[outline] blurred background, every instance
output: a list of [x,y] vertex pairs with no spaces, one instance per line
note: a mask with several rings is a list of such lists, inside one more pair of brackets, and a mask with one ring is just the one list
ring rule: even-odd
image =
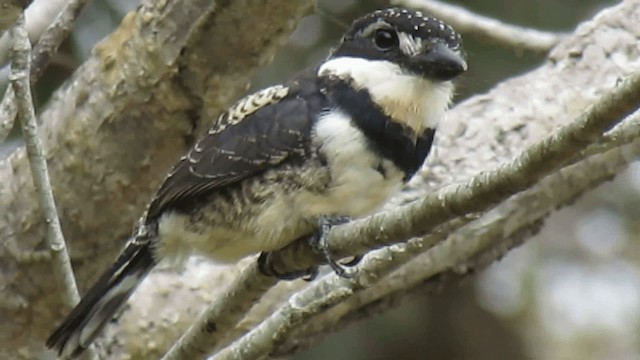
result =
[[[298,360],[325,359],[519,359],[616,359],[625,360],[640,359],[640,219],[640,162],[616,179],[585,196],[571,206],[550,217],[541,233],[488,269],[456,288],[449,288],[436,297],[414,295],[404,300],[397,308],[382,315],[356,323],[340,332],[328,336],[319,345],[291,356]],[[389,5],[385,0],[320,0],[315,14],[303,19],[287,45],[280,50],[273,63],[257,72],[252,85],[253,89],[276,83],[296,71],[321,61],[348,24],[359,15]],[[447,1],[507,22],[551,31],[571,31],[578,23],[591,17],[601,9],[617,1],[608,0],[477,0],[473,1]],[[59,86],[88,55],[94,44],[114,29],[126,13],[137,6],[139,2],[127,0],[93,1],[80,19],[76,29],[37,86],[38,105],[46,102],[52,91]],[[543,57],[504,49],[467,34],[464,38],[470,70],[460,83],[457,101],[487,90],[503,79],[528,71],[544,61]],[[15,129],[11,142],[0,145],[0,157],[21,142]]]

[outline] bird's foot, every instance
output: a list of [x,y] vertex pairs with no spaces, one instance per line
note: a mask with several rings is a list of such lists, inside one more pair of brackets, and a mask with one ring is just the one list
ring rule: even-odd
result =
[[281,280],[285,280],[289,281],[294,280],[301,278],[306,281],[311,281],[315,279],[318,273],[318,267],[316,266],[310,268],[302,271],[297,271],[282,273],[275,269],[272,264],[268,259],[270,252],[262,252],[258,259],[258,265],[259,271],[263,274],[267,276],[273,276]]
[[[350,217],[341,216],[337,217],[319,217],[317,224],[317,231],[307,236],[307,240],[314,252],[323,256],[327,263],[336,274],[341,277],[348,278],[353,276],[346,271],[345,267],[351,267],[357,265],[363,256],[355,256],[347,262],[342,264],[335,260],[329,250],[327,243],[327,237],[329,232],[333,226],[340,225],[351,221]],[[306,281],[311,281],[315,279],[318,273],[318,267],[315,266],[306,270],[282,273],[275,269],[270,261],[268,252],[262,252],[258,259],[258,267],[261,273],[267,276],[273,276],[281,280],[294,280],[300,278]]]
[[320,217],[318,220],[318,231],[309,236],[309,243],[312,249],[317,253],[322,255],[325,259],[327,263],[336,274],[337,275],[344,278],[350,278],[354,275],[346,271],[345,267],[351,267],[357,265],[363,257],[361,256],[354,256],[353,259],[345,263],[341,263],[335,260],[328,247],[327,240],[328,234],[332,227],[346,223],[352,220],[350,217],[344,216],[338,216],[336,217]]

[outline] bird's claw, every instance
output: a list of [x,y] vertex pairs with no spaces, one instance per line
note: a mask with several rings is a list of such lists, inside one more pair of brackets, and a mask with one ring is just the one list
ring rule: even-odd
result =
[[345,266],[350,267],[356,265],[360,260],[362,256],[356,256],[350,261],[344,264],[341,264],[335,260],[329,249],[327,242],[328,234],[332,227],[346,223],[352,220],[351,218],[344,216],[338,217],[322,217],[318,219],[318,231],[309,237],[309,244],[316,253],[322,254],[327,263],[336,274],[337,275],[344,278],[350,278],[354,275],[346,271]]
[[262,252],[258,259],[258,268],[261,273],[266,276],[273,276],[281,280],[285,280],[289,281],[294,280],[301,278],[306,281],[310,281],[314,280],[317,276],[318,270],[317,266],[315,266],[303,271],[295,271],[286,273],[282,273],[276,270],[272,265],[268,258],[270,253],[268,252]]
[[[327,236],[332,227],[351,221],[350,217],[341,216],[339,217],[320,217],[318,220],[318,229],[315,233],[308,235],[308,241],[314,252],[323,256],[327,263],[338,276],[345,278],[350,278],[354,275],[350,273],[344,268],[354,266],[358,264],[363,256],[355,256],[347,262],[342,264],[335,260],[330,252],[327,242]],[[273,276],[281,280],[294,280],[300,278],[306,281],[313,281],[317,276],[319,267],[315,266],[303,271],[295,271],[286,273],[282,273],[276,270],[268,258],[270,253],[262,252],[258,259],[258,267],[261,273],[267,276]]]

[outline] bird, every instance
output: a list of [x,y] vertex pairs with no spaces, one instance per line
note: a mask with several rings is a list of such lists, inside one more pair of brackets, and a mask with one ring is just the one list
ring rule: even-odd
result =
[[[333,225],[366,216],[376,211],[418,171],[431,149],[437,125],[450,105],[454,94],[454,80],[468,69],[460,34],[444,22],[421,12],[402,8],[388,8],[374,11],[355,20],[323,62],[299,73],[281,84],[269,87],[242,98],[216,119],[213,125],[172,168],[147,207],[121,253],[46,341],[46,346],[65,358],[76,358],[92,343],[151,270],[161,261],[180,262],[192,255],[200,255],[221,263],[230,263],[249,255],[264,254],[277,250],[300,238],[321,239]],[[340,268],[321,241],[319,247],[327,257],[327,262],[340,274]],[[284,278],[288,274],[270,274]]]

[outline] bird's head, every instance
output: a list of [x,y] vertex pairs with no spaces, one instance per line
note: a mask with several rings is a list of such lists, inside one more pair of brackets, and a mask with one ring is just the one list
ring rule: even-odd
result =
[[450,26],[438,19],[427,16],[420,12],[401,8],[391,8],[376,11],[357,19],[343,37],[341,42],[331,53],[328,58],[319,68],[319,76],[335,77],[349,81],[357,88],[367,90],[378,105],[389,115],[420,133],[426,128],[433,128],[450,102],[453,92],[451,81],[467,70],[461,36]]

